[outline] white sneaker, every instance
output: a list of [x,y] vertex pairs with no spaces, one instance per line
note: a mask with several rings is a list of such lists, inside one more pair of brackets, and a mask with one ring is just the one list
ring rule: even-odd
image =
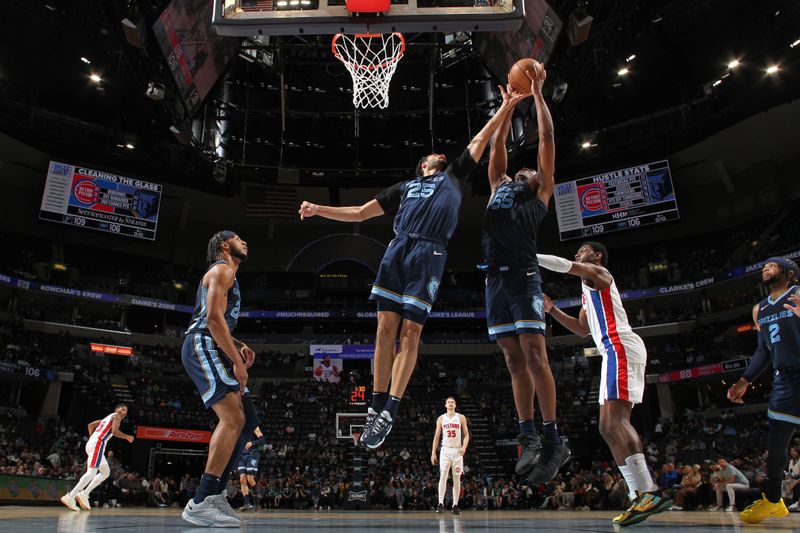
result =
[[731,505],[725,508],[726,513],[727,512],[733,512],[737,511],[737,510],[736,506]]
[[707,510],[710,511],[719,511],[721,508],[719,506],[713,505],[715,506],[709,506]]
[[223,490],[221,494],[215,495],[213,501],[217,508],[221,511],[226,515],[237,520],[241,525],[241,520],[234,509],[230,505],[227,499],[227,490]]
[[219,509],[215,503],[214,498],[220,495],[212,496],[207,497],[204,501],[199,504],[194,503],[193,498],[188,501],[182,513],[182,519],[187,522],[194,525],[204,527],[240,527],[241,521],[229,516]]
[[678,505],[674,505],[669,508],[670,511],[683,511],[683,507]]
[[80,507],[85,510],[91,510],[91,505],[84,491],[82,491],[77,494],[75,499]]
[[61,503],[69,509],[73,511],[80,511],[80,508],[76,504],[75,498],[71,497],[69,492],[60,498]]
[[800,512],[800,500],[799,500],[788,507],[789,511],[794,512]]

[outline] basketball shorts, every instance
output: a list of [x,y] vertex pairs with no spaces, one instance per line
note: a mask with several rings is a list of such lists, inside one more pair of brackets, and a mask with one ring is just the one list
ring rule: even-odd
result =
[[440,473],[446,476],[452,467],[453,476],[461,476],[463,473],[463,455],[459,455],[459,448],[445,447],[443,446],[440,451],[439,464],[440,462]]
[[390,242],[380,265],[377,277],[371,291],[370,299],[377,302],[379,311],[387,311],[396,313],[407,319],[420,324],[424,324],[436,299],[444,268],[447,253],[443,242],[418,239],[407,236],[398,236]]
[[258,469],[260,454],[251,452],[247,454],[241,454],[240,457],[237,470],[239,474],[255,475],[258,473]]
[[194,383],[206,408],[210,408],[229,393],[239,391],[239,385],[234,376],[232,365],[226,356],[221,353],[210,334],[205,332],[189,332],[184,339],[182,350],[182,362],[184,367]]
[[534,333],[545,334],[545,322],[544,303],[541,287],[541,276],[538,268],[511,270],[503,272],[493,272],[487,275],[486,282],[485,297],[487,309],[487,321],[489,337],[493,341],[501,338],[515,336],[525,333]]
[[775,370],[773,374],[773,384],[768,409],[768,417],[772,419],[788,422],[793,424],[800,425],[800,401],[797,400],[800,395],[800,368],[792,369]]
[[642,402],[645,382],[645,363],[635,363],[627,361],[621,361],[615,358],[604,355],[602,359],[599,398],[599,404],[603,405],[606,400],[625,400],[637,405]]
[[99,468],[102,463],[107,463],[106,459],[104,455],[106,445],[106,441],[101,441],[97,439],[89,439],[84,447],[87,454],[87,468]]

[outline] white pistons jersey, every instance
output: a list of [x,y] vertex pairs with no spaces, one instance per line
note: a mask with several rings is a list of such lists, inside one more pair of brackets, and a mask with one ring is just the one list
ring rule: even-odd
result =
[[90,437],[89,442],[98,442],[104,444],[109,440],[112,435],[112,429],[114,420],[116,416],[116,412],[113,412],[102,419],[91,436]]
[[595,290],[582,283],[582,306],[586,314],[588,325],[595,344],[603,358],[601,377],[600,403],[607,399],[627,400],[636,403],[641,402],[644,386],[644,369],[647,357],[646,349],[643,341],[631,328],[616,285],[613,279],[610,286],[601,290]]
[[461,414],[455,412],[451,417],[446,413],[441,415],[442,427],[442,448],[461,448],[462,444]]

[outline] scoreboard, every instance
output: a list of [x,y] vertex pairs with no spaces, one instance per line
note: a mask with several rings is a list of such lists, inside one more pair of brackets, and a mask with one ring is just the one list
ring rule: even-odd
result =
[[155,240],[162,189],[162,185],[74,165],[51,161],[49,167],[39,215],[40,219],[74,226],[123,235],[144,240]]
[[569,239],[593,237],[601,234],[678,220],[679,215],[668,161],[664,160],[613,171],[568,182],[556,184],[554,195],[560,239],[564,241]]

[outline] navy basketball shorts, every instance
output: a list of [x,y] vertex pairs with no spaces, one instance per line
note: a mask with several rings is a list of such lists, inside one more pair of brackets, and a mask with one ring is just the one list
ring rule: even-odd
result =
[[768,409],[768,417],[772,419],[788,422],[800,426],[800,401],[797,400],[800,396],[800,368],[785,370],[774,370],[773,383]]
[[487,309],[487,322],[489,336],[491,340],[528,333],[535,333],[544,334],[545,329],[544,304],[541,288],[541,276],[538,268],[511,270],[503,272],[493,272],[487,275],[486,282],[485,297]]
[[210,408],[229,393],[239,391],[239,383],[235,378],[230,361],[223,355],[210,334],[205,332],[189,332],[184,339],[182,350],[182,362],[184,367],[194,383],[206,408]]
[[406,236],[399,236],[389,243],[371,291],[370,299],[377,302],[379,311],[387,311],[397,313],[405,319],[424,325],[435,302],[442,277],[447,253],[442,243],[416,239]]
[[238,474],[247,474],[248,467],[250,463],[250,454],[248,453],[246,454],[240,454],[237,469]]

